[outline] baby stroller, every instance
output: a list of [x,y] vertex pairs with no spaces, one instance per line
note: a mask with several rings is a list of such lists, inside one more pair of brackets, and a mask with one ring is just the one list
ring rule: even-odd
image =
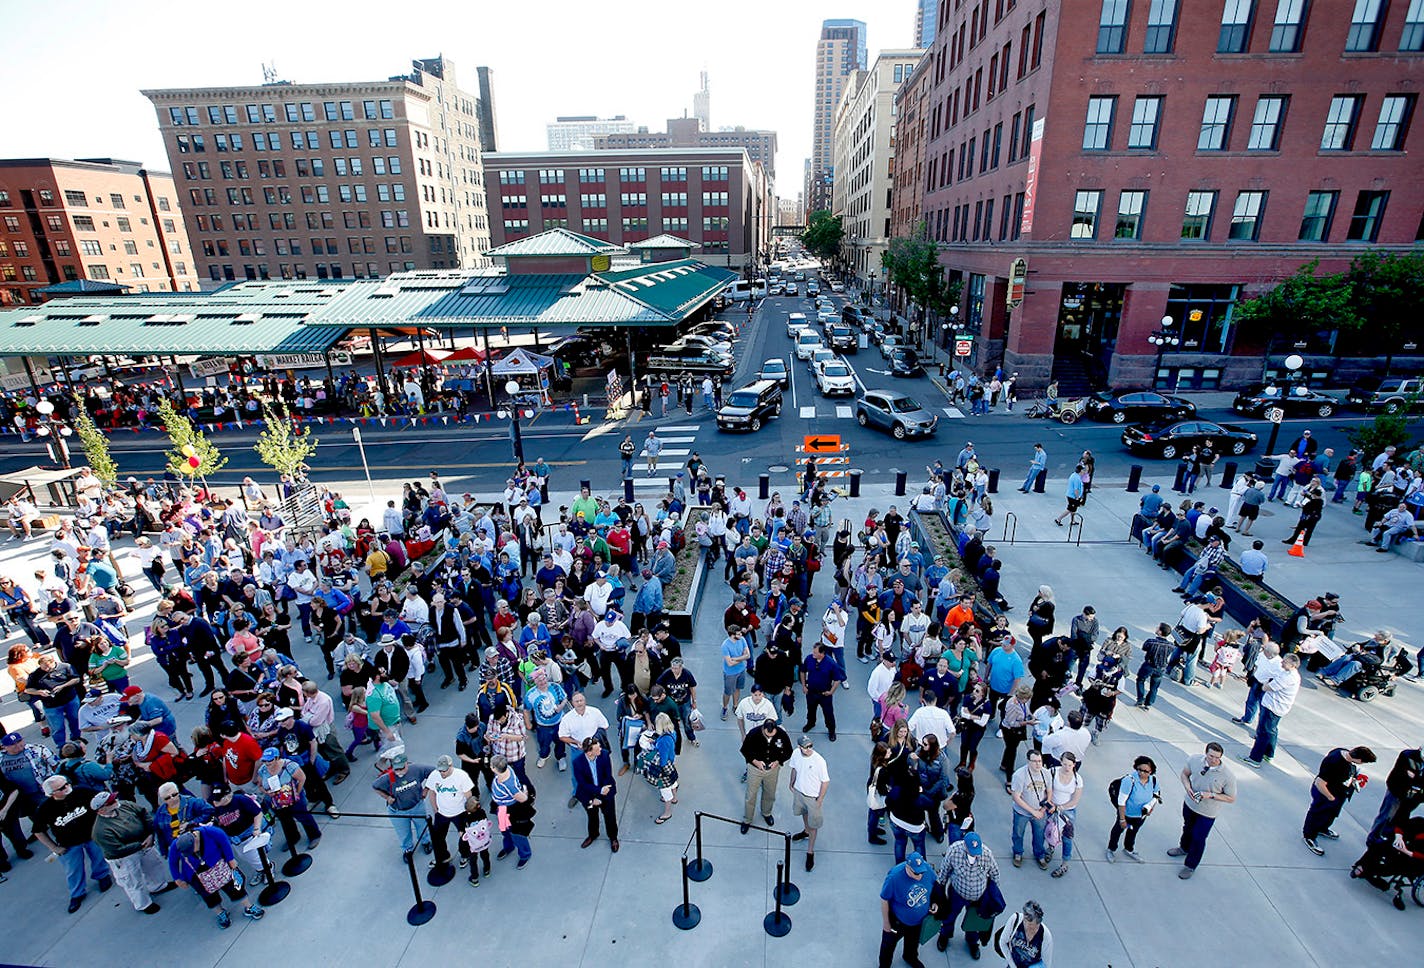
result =
[[[1391,832],[1386,840],[1370,842],[1365,853],[1350,870],[1351,878],[1361,878],[1382,891],[1393,891],[1392,903],[1399,910],[1406,910],[1403,893],[1407,887],[1416,906],[1424,907],[1424,817],[1413,817]],[[1405,849],[1401,850],[1396,841],[1402,836]]]

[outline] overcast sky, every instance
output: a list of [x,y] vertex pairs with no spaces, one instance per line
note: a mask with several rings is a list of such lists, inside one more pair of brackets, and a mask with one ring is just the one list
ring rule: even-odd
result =
[[[722,0],[714,3],[626,0],[600,4],[562,0],[522,3],[379,4],[356,0],[240,5],[164,0],[59,0],[55,4],[7,0],[3,22],[5,55],[0,66],[6,98],[0,157],[118,157],[168,168],[152,106],[139,89],[261,83],[263,62],[274,63],[281,77],[296,83],[373,80],[408,72],[411,59],[445,54],[455,63],[461,87],[476,92],[475,66],[490,65],[494,72],[501,149],[545,150],[545,124],[560,115],[626,115],[637,124],[662,131],[664,119],[690,113],[700,70],[710,71],[712,128],[737,125],[777,130],[779,193],[792,199],[800,189],[803,161],[809,155],[815,45],[823,18],[854,18],[866,22],[870,61],[879,49],[908,47],[912,40],[916,0]],[[391,14],[408,9],[405,20]]]

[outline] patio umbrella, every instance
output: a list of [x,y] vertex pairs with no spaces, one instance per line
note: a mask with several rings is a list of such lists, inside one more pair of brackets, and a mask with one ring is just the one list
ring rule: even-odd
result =
[[391,366],[397,368],[428,366],[438,365],[447,358],[447,354],[429,350],[419,350],[401,357],[393,362]]
[[443,362],[463,362],[467,361],[482,362],[485,360],[485,353],[477,348],[468,346],[456,350],[444,357]]

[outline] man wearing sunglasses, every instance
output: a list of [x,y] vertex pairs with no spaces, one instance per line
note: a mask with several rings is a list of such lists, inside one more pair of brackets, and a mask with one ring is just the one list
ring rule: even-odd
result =
[[1186,792],[1183,808],[1183,826],[1179,845],[1167,851],[1169,856],[1185,858],[1183,867],[1177,875],[1183,880],[1192,877],[1203,855],[1207,839],[1223,805],[1236,802],[1236,780],[1223,764],[1224,748],[1214,741],[1207,744],[1204,754],[1190,757],[1179,775]]

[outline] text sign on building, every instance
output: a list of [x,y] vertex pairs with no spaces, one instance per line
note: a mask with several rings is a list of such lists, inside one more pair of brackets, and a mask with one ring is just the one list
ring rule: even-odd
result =
[[1027,235],[1031,232],[1033,220],[1036,192],[1046,118],[1042,117],[1035,120],[1032,130],[1030,152],[1025,187],[1025,196],[1020,229],[1021,234]]
[[955,355],[959,357],[966,357],[970,356],[973,350],[974,341],[972,337],[961,336],[955,338]]
[[1011,264],[1007,294],[1007,307],[1011,310],[1016,309],[1022,304],[1026,285],[1026,278],[1028,269],[1026,259],[1018,258]]

